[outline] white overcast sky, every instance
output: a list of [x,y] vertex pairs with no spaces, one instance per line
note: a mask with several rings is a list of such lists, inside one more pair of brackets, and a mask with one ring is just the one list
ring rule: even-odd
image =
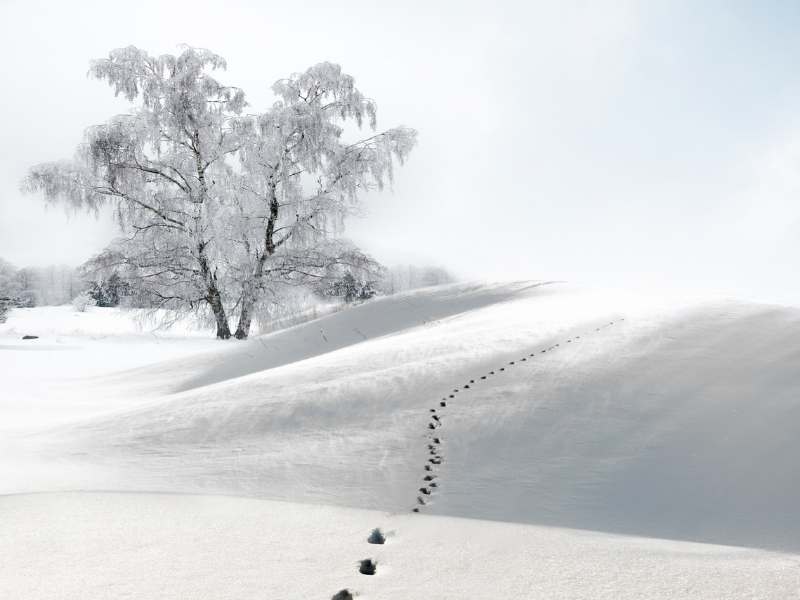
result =
[[789,1],[586,2],[338,1],[47,2],[0,0],[0,98],[0,255],[18,265],[78,264],[100,249],[114,233],[109,221],[43,207],[40,197],[20,195],[17,185],[30,164],[70,157],[85,127],[128,108],[103,84],[86,78],[89,59],[105,56],[111,48],[134,44],[154,53],[175,52],[181,43],[209,48],[228,59],[228,72],[218,78],[246,90],[253,111],[269,105],[271,82],[324,59],[340,63],[366,94],[377,100],[379,128],[403,124],[419,129],[419,146],[398,174],[393,190],[367,197],[367,216],[350,224],[349,235],[383,262],[430,263],[448,267],[464,278],[555,278],[591,284],[652,285],[709,290],[762,301],[800,304],[800,3]]

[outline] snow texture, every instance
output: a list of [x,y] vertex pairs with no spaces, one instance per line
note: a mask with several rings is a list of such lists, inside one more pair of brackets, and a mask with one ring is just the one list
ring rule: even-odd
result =
[[[789,598],[800,590],[800,521],[793,516],[800,497],[795,457],[800,455],[800,309],[716,300],[581,290],[564,285],[525,283],[440,286],[392,296],[239,344],[129,334],[100,338],[52,333],[23,343],[18,338],[20,310],[0,327],[0,360],[13,366],[4,377],[7,394],[0,402],[0,493],[107,490],[130,493],[11,495],[0,499],[0,545],[0,597],[49,598],[55,588],[66,598],[140,597],[327,598],[345,588],[368,598],[406,598],[413,589],[435,598]],[[373,577],[358,574],[359,562],[367,557],[379,565]],[[366,543],[376,526],[387,535],[384,546]],[[80,317],[102,321],[111,309],[94,309]],[[51,310],[51,325],[40,333],[60,330]]]

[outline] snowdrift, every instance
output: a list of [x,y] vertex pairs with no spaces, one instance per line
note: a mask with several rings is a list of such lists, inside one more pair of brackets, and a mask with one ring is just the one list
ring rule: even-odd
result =
[[[800,311],[792,308],[584,291],[561,285],[518,284],[437,287],[373,302],[254,340],[122,372],[111,379],[94,380],[96,391],[148,385],[149,394],[137,402],[129,398],[114,410],[27,439],[28,451],[58,458],[64,470],[14,482],[15,491],[91,489],[227,494],[397,512],[418,508],[425,514],[575,528],[634,535],[793,551],[800,551],[800,521],[793,516],[800,497],[796,458],[800,453]],[[417,501],[425,474],[435,473],[437,485]],[[435,451],[429,448],[433,434],[439,438]]]

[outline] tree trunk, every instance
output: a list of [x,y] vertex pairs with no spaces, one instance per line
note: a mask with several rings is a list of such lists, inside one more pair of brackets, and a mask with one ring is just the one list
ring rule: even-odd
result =
[[252,312],[255,302],[255,295],[251,289],[246,289],[242,297],[242,301],[238,324],[234,335],[236,339],[246,339],[249,335],[252,318]]
[[227,318],[219,291],[215,287],[209,290],[208,298],[208,302],[212,310],[216,323],[216,337],[219,339],[230,339],[231,335]]
[[258,257],[249,281],[244,286],[242,297],[242,302],[239,320],[235,334],[236,339],[244,339],[248,337],[251,325],[253,309],[256,301],[256,290],[263,275],[266,259],[274,254],[276,247],[274,240],[274,232],[279,210],[278,201],[275,192],[276,185],[270,177],[268,197],[270,213],[264,235],[264,249]]

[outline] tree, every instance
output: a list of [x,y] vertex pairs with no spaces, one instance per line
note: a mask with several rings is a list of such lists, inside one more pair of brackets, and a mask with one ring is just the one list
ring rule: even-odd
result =
[[350,144],[343,140],[344,125],[352,121],[360,128],[365,119],[375,128],[376,105],[355,88],[353,78],[331,63],[322,63],[273,85],[278,101],[265,114],[244,115],[245,95],[240,89],[223,85],[208,73],[225,67],[224,59],[208,51],[186,47],[180,55],[153,57],[135,47],[113,50],[107,59],[94,61],[89,72],[137,105],[135,110],[88,129],[73,161],[42,164],[31,169],[22,189],[43,192],[47,201],[65,201],[71,206],[92,211],[111,203],[125,237],[114,246],[119,262],[159,306],[178,309],[207,307],[214,316],[217,338],[231,338],[228,315],[238,309],[237,338],[247,338],[255,305],[272,285],[296,283],[323,276],[329,266],[346,260],[329,241],[340,232],[343,219],[357,208],[359,191],[382,186],[392,178],[394,160],[404,160],[416,141],[414,130],[398,127]]
[[333,63],[321,63],[275,84],[273,90],[279,98],[270,110],[248,123],[252,127],[240,152],[244,176],[242,192],[236,196],[237,207],[242,216],[241,243],[239,247],[243,252],[241,307],[235,337],[246,338],[249,332],[253,308],[261,290],[275,280],[306,279],[326,272],[331,266],[352,258],[352,254],[338,252],[339,248],[319,244],[340,231],[344,219],[359,207],[359,192],[373,188],[383,189],[385,182],[392,180],[394,159],[402,162],[416,143],[416,131],[405,127],[398,127],[349,143],[343,140],[344,124],[352,121],[360,129],[366,119],[374,132],[376,126],[376,105],[355,87],[354,80]]
[[0,296],[5,297],[10,299],[16,297],[21,291],[19,280],[17,275],[18,271],[14,265],[0,257]]
[[93,61],[89,74],[108,83],[118,95],[140,103],[135,111],[114,117],[105,124],[90,127],[72,162],[46,163],[32,168],[23,186],[28,191],[42,190],[49,201],[64,200],[74,207],[97,211],[103,204],[112,203],[121,228],[130,235],[131,256],[149,282],[151,292],[161,298],[163,305],[208,304],[216,320],[218,338],[231,337],[221,291],[218,255],[223,251],[217,244],[218,218],[233,170],[225,160],[241,146],[233,122],[246,104],[242,90],[222,85],[205,71],[225,68],[225,60],[209,51],[187,48],[178,56],[164,55],[155,58],[133,46],[112,51],[108,59]]

